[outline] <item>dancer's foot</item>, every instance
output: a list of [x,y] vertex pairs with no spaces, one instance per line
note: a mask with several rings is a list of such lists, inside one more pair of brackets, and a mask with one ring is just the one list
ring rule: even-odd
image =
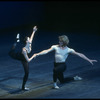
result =
[[58,87],[56,82],[54,82],[54,89],[59,89],[59,87]]
[[74,79],[75,81],[80,80],[82,80],[82,78],[78,76],[75,76]]
[[20,42],[20,34],[18,33],[16,37],[17,42]]
[[24,88],[22,88],[22,90],[27,91],[31,90],[30,89],[26,87]]
[[58,86],[54,86],[54,89],[59,89],[59,87]]

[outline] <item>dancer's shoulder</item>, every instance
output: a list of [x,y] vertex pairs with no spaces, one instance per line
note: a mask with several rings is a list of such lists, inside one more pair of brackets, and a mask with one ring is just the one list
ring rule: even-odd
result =
[[54,48],[59,46],[58,45],[53,45],[50,47]]
[[72,48],[67,47],[69,52],[73,52],[76,51]]

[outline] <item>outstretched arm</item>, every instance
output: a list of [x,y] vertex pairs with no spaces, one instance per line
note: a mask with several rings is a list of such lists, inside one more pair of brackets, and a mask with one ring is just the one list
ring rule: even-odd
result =
[[37,56],[43,55],[48,53],[54,50],[52,47],[48,49],[47,49],[35,54]]
[[52,48],[45,50],[44,50],[39,53],[33,54],[33,56],[29,58],[27,54],[25,49],[23,47],[22,53],[24,56],[27,62],[29,62],[34,58],[37,56],[46,54],[52,51],[54,49]]
[[93,65],[93,62],[97,62],[97,60],[92,60],[85,56],[84,54],[76,52],[77,51],[74,51],[70,53],[78,56],[82,58],[87,61]]
[[37,30],[37,26],[34,26],[33,29],[33,31],[30,37],[30,42],[32,43],[33,38],[35,33]]

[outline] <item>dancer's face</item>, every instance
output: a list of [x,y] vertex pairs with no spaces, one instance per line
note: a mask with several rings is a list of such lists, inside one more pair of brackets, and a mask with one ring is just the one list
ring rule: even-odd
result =
[[59,42],[59,46],[63,46],[63,43],[60,39]]

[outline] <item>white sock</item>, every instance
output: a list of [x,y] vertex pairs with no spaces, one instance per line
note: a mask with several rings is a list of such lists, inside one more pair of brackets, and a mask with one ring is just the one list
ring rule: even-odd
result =
[[18,42],[20,42],[19,38],[17,41]]
[[19,38],[20,34],[18,33],[16,38],[18,43],[19,41],[20,43],[20,39]]
[[18,33],[16,38],[19,39],[19,33]]

